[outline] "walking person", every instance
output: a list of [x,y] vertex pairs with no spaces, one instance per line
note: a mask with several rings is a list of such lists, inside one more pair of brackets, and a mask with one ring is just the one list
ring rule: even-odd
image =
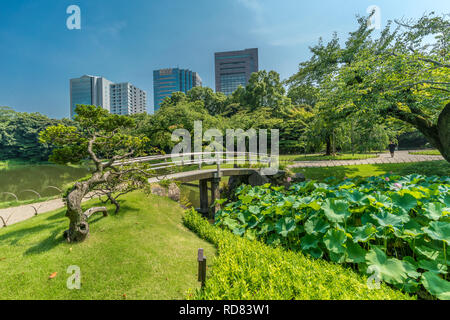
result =
[[395,147],[396,149],[396,145],[392,140],[389,145],[389,150],[392,158],[394,157]]

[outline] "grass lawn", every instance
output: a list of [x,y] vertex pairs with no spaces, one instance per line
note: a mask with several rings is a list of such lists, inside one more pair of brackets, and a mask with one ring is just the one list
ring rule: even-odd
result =
[[296,161],[317,161],[340,160],[356,160],[372,158],[376,158],[378,156],[374,154],[337,154],[336,156],[316,155],[305,155],[297,154],[295,155],[280,155],[280,161],[287,161],[291,162]]
[[[40,215],[26,221],[0,229],[0,298],[5,299],[185,299],[187,290],[198,288],[197,275],[197,248],[204,248],[208,258],[212,258],[216,252],[212,245],[200,239],[183,225],[182,220],[185,211],[176,203],[166,198],[147,196],[138,191],[125,196],[122,200],[122,210],[116,215],[112,214],[107,217],[93,216],[90,221],[91,236],[82,244],[67,244],[62,238],[62,233],[68,226],[68,219],[64,217],[64,209]],[[78,265],[81,270],[81,290],[68,290],[65,283],[70,275],[66,271],[70,265]],[[95,200],[83,206],[98,205]],[[49,279],[50,274],[57,272],[56,277]]]
[[386,174],[391,172],[394,174],[406,175],[416,173],[418,174],[446,176],[450,175],[450,164],[446,161],[431,161],[427,162],[404,163],[388,164],[381,164],[359,165],[345,166],[310,168],[295,168],[290,170],[296,172],[300,172],[304,174],[307,179],[319,180],[323,180],[329,177],[336,177],[342,179],[345,177],[351,178],[356,177],[368,177]]
[[410,153],[410,154],[415,155],[441,155],[441,153],[437,150],[423,150],[425,151],[411,152]]

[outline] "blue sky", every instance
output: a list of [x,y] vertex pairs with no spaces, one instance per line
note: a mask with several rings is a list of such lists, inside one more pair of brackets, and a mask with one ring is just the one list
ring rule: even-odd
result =
[[[314,45],[321,35],[327,41],[335,30],[343,38],[356,27],[355,14],[365,15],[368,5],[378,5],[381,10],[382,26],[390,19],[405,17],[419,17],[425,12],[450,13],[450,4],[449,0],[396,0],[308,0],[160,0],[88,0],[82,1],[68,0],[0,0],[0,105],[13,107],[17,111],[40,112],[54,118],[69,117],[69,79],[86,74],[101,75],[114,82],[130,82],[148,92],[149,113],[153,107],[153,94],[152,71],[159,68],[174,67],[188,68],[199,73],[203,80],[203,85],[214,88],[214,52],[259,47],[259,69],[274,70],[280,73],[283,80],[296,72],[299,63],[310,58],[309,46]],[[81,30],[67,30],[67,7],[74,4],[81,8]]]

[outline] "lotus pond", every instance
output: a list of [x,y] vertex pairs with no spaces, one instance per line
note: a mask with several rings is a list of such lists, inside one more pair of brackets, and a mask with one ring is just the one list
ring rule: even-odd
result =
[[425,299],[450,299],[450,285],[448,274],[449,257],[447,252],[450,241],[450,177],[428,176],[413,174],[408,176],[390,175],[375,177],[339,180],[335,178],[328,178],[322,183],[308,181],[293,185],[288,190],[267,184],[263,186],[255,187],[243,185],[236,190],[236,198],[226,204],[226,199],[221,200],[223,207],[216,215],[216,225],[230,230],[236,234],[251,239],[257,239],[271,245],[306,253],[317,259],[323,259],[344,265],[357,271],[371,275],[372,284],[375,289],[378,282],[382,281],[398,289]]

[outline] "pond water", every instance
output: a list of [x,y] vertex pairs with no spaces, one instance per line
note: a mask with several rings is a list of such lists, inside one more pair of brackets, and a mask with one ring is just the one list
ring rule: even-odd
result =
[[56,196],[61,193],[56,188],[64,190],[64,186],[67,184],[84,177],[89,171],[85,168],[80,168],[65,166],[46,164],[37,164],[35,165],[27,165],[4,169],[0,169],[0,202],[9,201],[13,201],[14,197],[2,192],[8,192],[13,193],[18,197],[19,201],[39,198],[35,191],[42,197]]
[[[15,167],[7,169],[0,169],[0,202],[13,201],[14,197],[4,192],[15,194],[20,201],[39,198],[35,191],[42,197],[56,196],[61,194],[56,188],[62,189],[64,191],[68,184],[73,182],[85,176],[89,173],[88,169],[65,166],[46,164],[39,164],[35,165],[27,165]],[[182,197],[188,200],[195,208],[199,207],[199,190],[198,186],[184,185],[180,186]],[[193,184],[198,184],[198,182],[193,182]]]

